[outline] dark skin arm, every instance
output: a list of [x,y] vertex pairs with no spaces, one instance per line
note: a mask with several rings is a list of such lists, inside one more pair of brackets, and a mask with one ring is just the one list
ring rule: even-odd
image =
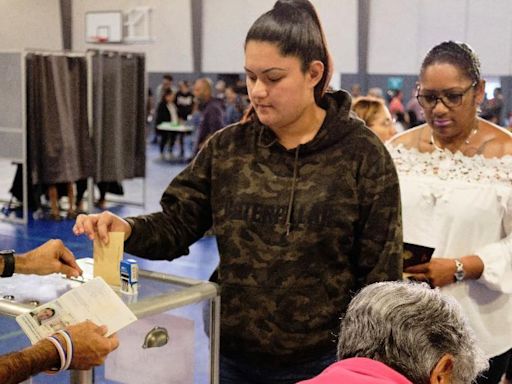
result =
[[[454,274],[456,270],[455,262],[453,259],[439,258],[433,258],[430,262],[413,266],[406,269],[405,272],[413,274],[413,278],[416,280],[429,282],[431,286],[438,287],[442,287],[454,283]],[[484,267],[483,263],[479,256],[473,255],[469,255],[460,258],[464,268],[465,275],[464,279],[478,279],[481,275],[483,273]]]

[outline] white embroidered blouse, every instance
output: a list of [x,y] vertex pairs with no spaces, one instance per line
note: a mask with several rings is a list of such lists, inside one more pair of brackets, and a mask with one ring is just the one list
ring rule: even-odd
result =
[[452,296],[461,304],[476,335],[480,341],[481,348],[491,357],[499,355],[512,348],[512,156],[491,159],[480,156],[468,157],[459,152],[454,154],[447,150],[436,149],[431,153],[421,153],[415,149],[407,149],[401,144],[395,147],[388,143],[388,148],[393,158],[399,175],[402,204],[404,242],[426,245],[435,248],[433,256],[453,259],[468,255],[478,255],[484,263],[484,272],[478,280],[467,280],[441,288],[442,292]]

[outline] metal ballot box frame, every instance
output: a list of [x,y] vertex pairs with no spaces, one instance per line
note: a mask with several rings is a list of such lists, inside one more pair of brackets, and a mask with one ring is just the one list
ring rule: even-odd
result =
[[[118,294],[139,319],[133,325],[153,316],[162,314],[178,320],[182,317],[190,324],[190,315],[194,321],[194,327],[192,333],[196,339],[199,333],[197,329],[203,330],[210,335],[201,334],[206,338],[207,348],[203,345],[203,349],[209,349],[209,356],[205,364],[208,364],[209,372],[202,372],[209,377],[209,383],[218,384],[219,370],[220,300],[219,287],[214,283],[150,271],[139,270],[139,287],[138,294],[134,295]],[[5,286],[8,281],[17,278],[16,274],[13,278],[0,280],[0,297],[0,315],[13,317],[30,311],[35,307],[27,302],[38,299],[26,297],[16,302],[16,288],[13,292],[13,284],[7,286],[8,292]],[[95,371],[104,371],[104,366],[99,369],[87,371],[71,371],[69,382],[75,384],[89,384],[95,382]],[[50,277],[31,275],[22,277],[29,286],[41,288]],[[68,290],[81,283],[62,278],[69,283]],[[200,316],[207,307],[209,319],[204,319]],[[205,377],[198,379],[196,375],[193,382],[204,384]],[[171,329],[169,343],[173,342],[174,338]],[[108,365],[110,357],[118,351],[114,351],[107,359],[106,365]],[[46,301],[55,299],[64,292],[60,293]],[[151,331],[159,330],[158,323]],[[9,296],[14,296],[14,300],[4,299]],[[146,348],[141,341],[138,345],[142,348]],[[133,362],[132,366],[137,367],[138,362]],[[58,376],[53,376],[52,380],[56,380]],[[121,348],[123,340],[120,336]],[[147,333],[146,340],[151,333]],[[191,348],[197,349],[197,345]],[[118,383],[124,381],[112,381]],[[55,280],[56,275],[52,275]],[[198,344],[196,340],[193,344]],[[100,382],[110,382],[106,380]]]

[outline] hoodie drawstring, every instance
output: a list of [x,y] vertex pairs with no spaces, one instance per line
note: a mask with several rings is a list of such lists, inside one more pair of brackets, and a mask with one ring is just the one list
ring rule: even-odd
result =
[[293,207],[293,203],[294,199],[296,183],[298,170],[298,166],[299,148],[301,146],[297,146],[295,153],[295,155],[293,175],[292,185],[288,207],[286,221],[286,236],[288,236],[290,232],[291,226],[291,219]]

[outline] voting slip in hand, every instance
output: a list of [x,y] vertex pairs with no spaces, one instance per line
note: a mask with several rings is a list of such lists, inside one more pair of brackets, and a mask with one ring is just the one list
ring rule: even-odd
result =
[[109,244],[104,244],[96,237],[94,241],[93,249],[94,267],[93,269],[94,277],[102,277],[108,285],[120,287],[120,262],[123,258],[124,240],[124,232],[109,232]]

